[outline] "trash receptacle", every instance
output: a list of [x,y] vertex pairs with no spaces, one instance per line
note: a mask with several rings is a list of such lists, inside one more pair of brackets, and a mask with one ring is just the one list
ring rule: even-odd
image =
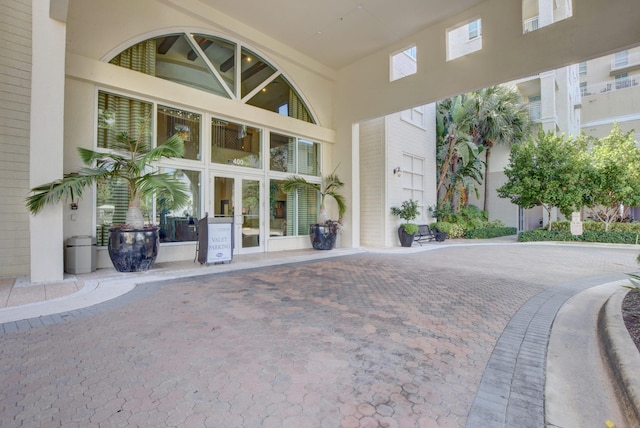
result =
[[97,241],[95,237],[86,235],[84,236],[74,236],[66,240],[65,257],[65,272],[74,274],[78,274],[94,272],[96,269],[96,265]]

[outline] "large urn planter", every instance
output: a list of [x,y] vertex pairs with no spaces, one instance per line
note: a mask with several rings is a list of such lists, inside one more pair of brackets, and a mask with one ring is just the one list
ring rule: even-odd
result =
[[402,247],[411,247],[414,241],[414,238],[415,234],[411,234],[407,233],[404,227],[400,226],[398,229],[398,234],[400,242]]
[[317,250],[332,250],[335,246],[336,239],[337,233],[337,227],[331,223],[330,225],[324,224],[315,224],[310,226],[310,237],[313,248]]
[[141,229],[129,229],[117,226],[109,229],[109,234],[108,249],[109,255],[116,270],[120,272],[138,272],[150,270],[155,261],[158,253],[159,243],[159,227],[152,226]]

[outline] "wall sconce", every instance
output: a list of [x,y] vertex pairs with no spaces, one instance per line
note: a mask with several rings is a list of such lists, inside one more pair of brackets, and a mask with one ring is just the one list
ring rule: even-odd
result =
[[400,177],[402,173],[402,171],[400,167],[399,166],[393,169],[393,174],[397,176],[398,177]]

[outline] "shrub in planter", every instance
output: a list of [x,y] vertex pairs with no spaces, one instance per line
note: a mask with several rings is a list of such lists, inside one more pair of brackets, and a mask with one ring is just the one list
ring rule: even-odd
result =
[[420,213],[418,210],[418,202],[414,200],[407,200],[402,202],[401,207],[391,207],[391,214],[399,217],[405,221],[398,229],[398,234],[402,247],[410,247],[413,243],[415,233],[418,231],[418,226],[410,221],[415,219]]

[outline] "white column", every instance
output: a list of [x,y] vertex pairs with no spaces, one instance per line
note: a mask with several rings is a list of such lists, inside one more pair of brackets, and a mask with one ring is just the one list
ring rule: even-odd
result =
[[552,131],[556,132],[557,117],[556,94],[556,80],[554,71],[540,73],[541,101],[541,121],[542,127],[545,132]]
[[[50,18],[50,1],[32,0],[32,69],[31,92],[30,137],[30,188],[62,177],[64,146],[63,142],[66,24]],[[42,212],[30,218],[30,282],[41,282],[62,280],[64,273],[63,205],[48,207]]]

